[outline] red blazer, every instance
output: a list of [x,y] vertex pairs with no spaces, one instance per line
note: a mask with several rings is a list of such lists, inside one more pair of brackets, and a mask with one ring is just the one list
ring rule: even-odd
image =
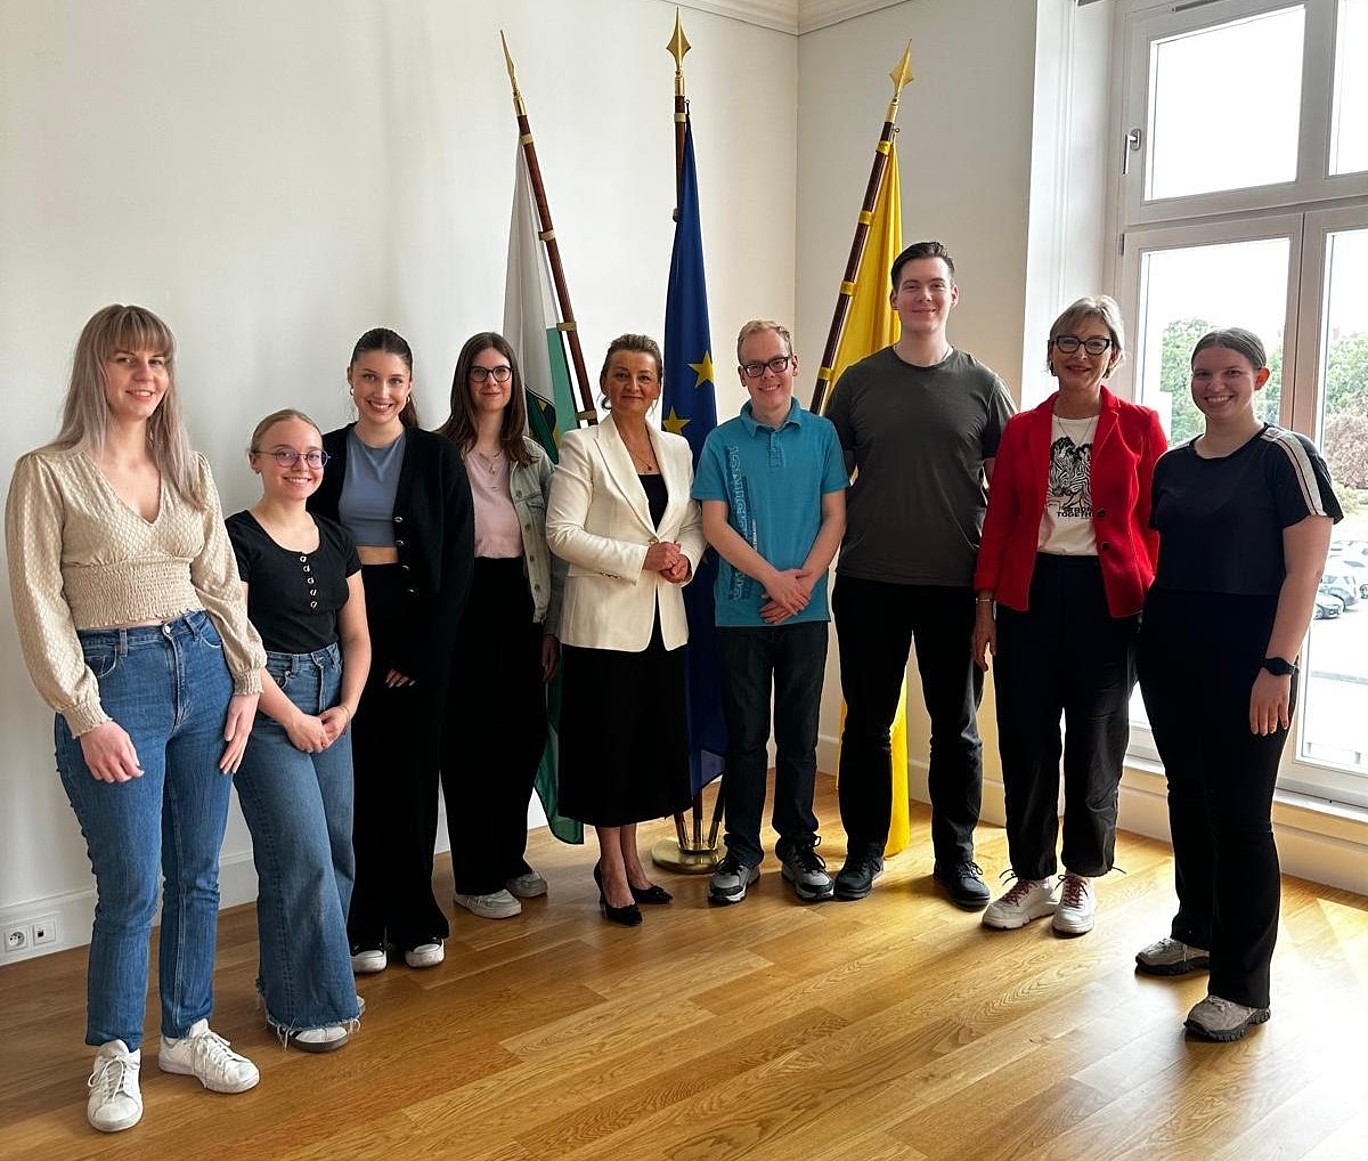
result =
[[[1149,527],[1152,481],[1155,464],[1167,445],[1156,411],[1118,399],[1104,385],[1101,389],[1102,406],[1091,455],[1090,478],[1094,531],[1109,612],[1116,618],[1138,614],[1156,571],[1159,535]],[[973,584],[976,591],[990,591],[1001,605],[1026,612],[1047,490],[1053,407],[1057,393],[1035,408],[1012,417],[1006,426],[997,453]]]

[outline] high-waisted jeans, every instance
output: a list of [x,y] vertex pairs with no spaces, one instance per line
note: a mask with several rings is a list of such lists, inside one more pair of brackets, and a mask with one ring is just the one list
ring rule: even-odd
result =
[[[269,1023],[283,1033],[350,1021],[359,1015],[345,923],[354,882],[352,757],[350,726],[323,752],[309,754],[294,747],[283,725],[259,712],[236,781],[243,813],[251,833],[258,880],[257,906],[260,952],[258,984]],[[293,705],[312,716],[339,703],[342,668],[339,647],[335,643],[320,651],[301,654],[268,652],[267,670]]]
[[218,634],[205,612],[196,611],[160,626],[78,632],[85,660],[98,680],[102,708],[130,735],[143,775],[122,784],[94,779],[63,717],[57,716],[54,729],[58,771],[85,838],[98,893],[89,955],[87,1043],[95,1046],[120,1038],[132,1049],[141,1046],[150,950],[150,933],[157,906],[159,868],[164,879],[159,960],[161,1034],[178,1039],[212,1010],[212,980],[219,901],[218,868],[232,781],[218,769],[232,684]]

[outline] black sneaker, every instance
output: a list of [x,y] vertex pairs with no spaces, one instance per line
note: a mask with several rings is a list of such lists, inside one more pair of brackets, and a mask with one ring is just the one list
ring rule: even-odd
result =
[[831,899],[833,892],[833,885],[824,861],[814,848],[816,844],[796,846],[781,858],[783,879],[793,884],[797,897],[805,903]]
[[990,892],[983,880],[981,868],[974,861],[967,860],[954,864],[936,863],[933,870],[933,879],[947,890],[952,902],[963,909],[979,911],[987,907],[991,898]]
[[848,901],[863,899],[871,893],[873,882],[884,872],[883,856],[877,853],[850,853],[835,879],[834,892],[835,898]]

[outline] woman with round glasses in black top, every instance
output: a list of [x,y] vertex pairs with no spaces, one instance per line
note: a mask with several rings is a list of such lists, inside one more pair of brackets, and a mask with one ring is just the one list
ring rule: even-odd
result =
[[287,408],[264,418],[253,433],[248,460],[263,482],[260,502],[226,521],[247,596],[248,614],[268,650],[257,720],[235,783],[252,839],[258,880],[259,986],[267,1022],[285,1043],[313,1053],[336,1050],[346,1044],[359,1015],[346,926],[354,880],[351,721],[356,713],[371,661],[360,563],[352,537],[337,523],[306,511],[306,501],[320,486],[328,459],[318,427],[304,414]]

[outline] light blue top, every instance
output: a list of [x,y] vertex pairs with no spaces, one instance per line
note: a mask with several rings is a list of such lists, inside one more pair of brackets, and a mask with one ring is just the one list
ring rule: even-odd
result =
[[358,546],[395,547],[393,511],[404,455],[405,435],[401,436],[386,447],[373,448],[361,441],[353,429],[348,433],[347,466],[338,503],[338,520],[352,536]]
[[[754,420],[751,402],[745,403],[739,416],[718,426],[707,437],[697,468],[691,496],[698,501],[723,501],[728,505],[728,523],[770,564],[781,570],[802,566],[820,530],[822,497],[846,489],[848,482],[842,451],[832,423],[807,411],[794,399],[785,423],[774,429]],[[720,627],[763,627],[761,585],[724,560],[720,560],[715,590],[716,624]],[[782,624],[828,620],[827,578],[824,574],[813,588],[808,607]]]

